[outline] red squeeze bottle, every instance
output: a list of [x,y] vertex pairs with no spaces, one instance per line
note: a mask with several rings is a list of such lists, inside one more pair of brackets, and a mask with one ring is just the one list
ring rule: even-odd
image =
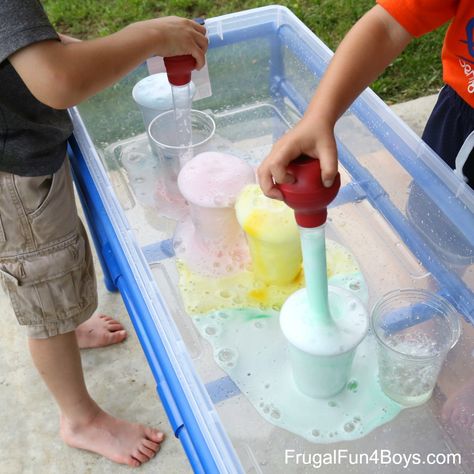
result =
[[195,69],[196,65],[196,61],[192,55],[183,55],[179,56],[165,57],[164,62],[166,70],[168,76],[168,80],[172,85],[177,86],[182,86],[190,83],[191,79],[191,72]]
[[340,173],[337,174],[331,187],[327,188],[322,184],[321,174],[320,161],[305,155],[300,156],[289,164],[287,169],[295,178],[294,183],[280,184],[276,185],[283,195],[283,199],[286,204],[295,211],[295,218],[298,225],[307,228],[319,227],[325,223],[327,218],[327,207],[336,196],[340,187]]

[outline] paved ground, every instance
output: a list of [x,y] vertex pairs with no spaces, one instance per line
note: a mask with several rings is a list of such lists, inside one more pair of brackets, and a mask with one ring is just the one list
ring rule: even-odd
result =
[[[5,295],[0,292],[0,312],[2,316],[0,333],[0,474],[97,474],[130,472],[129,468],[116,465],[93,454],[72,449],[64,445],[58,436],[58,419],[56,407],[32,366],[23,332],[16,322]],[[168,436],[160,454],[156,459],[140,468],[139,473],[158,472],[170,474],[191,472],[180,443],[174,438],[160,402],[156,394],[154,381],[119,295],[109,294],[100,283],[99,288],[100,310],[116,317],[126,326],[130,335],[126,342],[118,346],[105,349],[83,351],[83,360],[88,386],[93,396],[102,406],[115,415],[131,420],[135,420],[161,428]],[[431,96],[392,107],[417,133],[421,132],[436,98]],[[102,281],[100,267],[97,263],[98,281]]]

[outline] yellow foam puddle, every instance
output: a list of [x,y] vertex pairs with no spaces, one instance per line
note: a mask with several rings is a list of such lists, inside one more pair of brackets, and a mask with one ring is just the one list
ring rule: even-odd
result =
[[[255,276],[251,269],[232,275],[215,278],[207,277],[191,271],[182,261],[176,261],[179,274],[179,285],[186,312],[191,315],[200,314],[223,309],[247,307],[265,309],[270,308],[278,311],[286,299],[293,293],[304,286],[304,277],[302,269],[293,281],[285,285],[266,284]],[[329,278],[352,274],[360,272],[357,262],[350,252],[341,245],[328,239],[326,243],[327,261],[327,273]]]

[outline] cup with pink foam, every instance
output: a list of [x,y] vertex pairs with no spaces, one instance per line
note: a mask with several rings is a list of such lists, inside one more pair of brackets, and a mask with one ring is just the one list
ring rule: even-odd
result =
[[179,190],[189,205],[189,215],[177,226],[173,241],[176,257],[192,271],[211,277],[235,273],[244,270],[249,262],[249,253],[244,235],[237,220],[234,206],[238,195],[245,186],[255,182],[255,174],[251,165],[234,155],[218,152],[205,152],[196,156],[184,165],[179,174],[177,182]]

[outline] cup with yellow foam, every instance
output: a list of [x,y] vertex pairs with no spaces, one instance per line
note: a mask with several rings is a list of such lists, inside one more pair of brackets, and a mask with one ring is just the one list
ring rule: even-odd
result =
[[259,186],[254,183],[245,187],[237,198],[235,207],[238,221],[246,235],[249,246],[255,276],[268,284],[285,285],[295,280],[301,272],[302,264],[301,247],[298,230],[293,211],[283,202],[267,198],[262,192]]

